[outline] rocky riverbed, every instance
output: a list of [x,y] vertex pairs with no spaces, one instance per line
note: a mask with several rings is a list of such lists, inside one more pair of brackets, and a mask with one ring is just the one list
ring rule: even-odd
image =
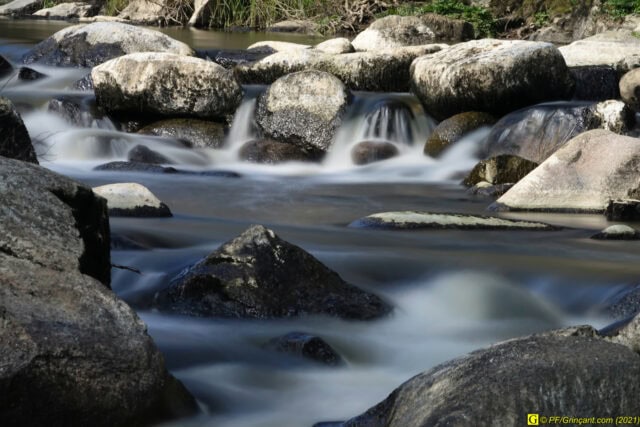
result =
[[[0,99],[0,218],[0,335],[5,345],[0,357],[0,417],[10,425],[139,425],[185,416],[197,425],[199,408],[209,415],[224,409],[203,397],[193,376],[183,385],[171,375],[139,316],[110,290],[112,270],[145,275],[134,266],[112,263],[112,251],[157,252],[162,236],[144,234],[145,221],[173,221],[175,235],[189,234],[191,208],[169,202],[136,182],[120,184],[118,175],[176,187],[170,199],[193,203],[177,193],[190,191],[177,177],[222,186],[216,179],[241,181],[249,169],[233,169],[237,164],[292,165],[308,174],[338,156],[352,168],[373,168],[412,156],[421,161],[446,163],[449,155],[465,146],[475,160],[457,179],[472,187],[470,191],[490,195],[476,200],[494,213],[483,215],[424,209],[421,193],[392,210],[393,201],[332,227],[359,239],[399,239],[390,233],[450,232],[523,233],[530,241],[589,238],[583,229],[557,226],[549,212],[599,215],[634,223],[640,202],[640,147],[636,122],[640,77],[635,71],[640,41],[628,30],[606,32],[560,47],[541,41],[472,39],[468,24],[436,20],[384,19],[352,40],[338,39],[316,45],[268,43],[248,47],[241,61],[212,58],[161,33],[118,22],[99,22],[63,29],[16,58],[0,58],[0,76],[9,82],[31,67],[45,76],[60,66],[74,68],[78,78],[40,107],[76,133],[62,141],[29,132],[35,107]],[[378,405],[349,420],[315,419],[320,425],[377,426],[520,424],[529,412],[587,417],[614,417],[637,412],[635,373],[640,366],[637,306],[631,289],[614,300],[627,302],[619,323],[599,330],[586,326],[559,329],[554,315],[542,304],[531,308],[539,333],[501,342],[437,366],[405,382]],[[160,281],[128,298],[137,310],[183,316],[185,324],[204,318],[268,323],[300,318],[363,325],[401,317],[403,310],[388,293],[353,281],[361,277],[344,278],[308,252],[264,225],[235,226],[237,234],[168,266]],[[323,362],[339,370],[350,358],[309,332],[288,331],[258,346],[263,351]],[[51,156],[70,156],[86,148],[72,145],[89,128],[96,151],[93,173],[114,182],[91,188],[39,166],[57,167]],[[366,119],[370,133],[346,142],[340,138],[366,97],[362,92],[412,92],[416,105],[390,93]],[[441,121],[424,135],[400,122],[429,118]],[[621,245],[633,245],[638,234],[633,228],[602,233],[624,235]],[[505,212],[534,211],[538,221],[503,218]],[[493,299],[521,300],[504,285],[491,295]],[[316,208],[309,217],[328,222],[332,206]],[[116,218],[135,216],[139,229],[132,231]],[[429,252],[436,258],[450,245],[446,238]],[[382,266],[366,266],[393,283]],[[635,263],[634,246],[624,258]],[[276,195],[282,183],[276,180],[270,189]],[[637,281],[633,267],[624,277]],[[284,219],[270,217],[283,228]]]

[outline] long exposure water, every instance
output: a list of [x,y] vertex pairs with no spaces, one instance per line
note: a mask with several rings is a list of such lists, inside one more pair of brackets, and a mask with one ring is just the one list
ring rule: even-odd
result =
[[[108,120],[88,122],[86,127],[74,127],[47,110],[48,100],[61,94],[75,94],[67,86],[88,70],[40,69],[50,77],[36,82],[19,82],[13,77],[0,82],[1,91],[18,105],[38,151],[42,165],[93,186],[117,182],[138,182],[148,187],[173,210],[174,218],[111,218],[112,236],[131,239],[142,248],[138,250],[113,249],[111,262],[140,270],[113,269],[112,289],[135,308],[147,324],[170,369],[198,399],[204,412],[194,419],[177,421],[175,426],[309,426],[316,422],[350,418],[376,404],[405,380],[444,361],[507,338],[568,325],[588,323],[600,328],[612,321],[601,310],[606,300],[640,279],[640,248],[636,242],[608,242],[589,240],[589,236],[608,225],[603,215],[502,213],[505,217],[537,220],[566,227],[554,232],[428,230],[422,231],[389,231],[348,228],[348,224],[363,216],[381,211],[414,210],[483,214],[492,200],[468,194],[458,181],[475,164],[477,147],[487,130],[473,134],[437,160],[422,155],[422,145],[434,125],[411,94],[359,94],[337,136],[334,149],[322,164],[255,165],[237,161],[237,147],[251,137],[252,99],[262,88],[249,88],[222,150],[187,150],[171,139],[118,133]],[[350,322],[321,316],[271,321],[206,319],[160,314],[148,309],[150,299],[171,277],[253,224],[264,224],[286,240],[304,248],[350,282],[385,297],[395,307],[391,316],[372,322]],[[294,330],[316,334],[333,346],[347,362],[341,367],[324,367],[265,350],[262,345],[270,339]],[[240,177],[205,174],[159,174],[92,171],[93,166],[126,157],[128,149],[142,143],[169,157],[178,168],[197,172],[233,171]],[[47,30],[30,32],[22,21],[1,21],[0,26],[0,53],[15,61],[29,45],[62,27],[59,23],[40,24]],[[364,166],[354,166],[348,154],[357,139],[386,139],[398,143],[400,157]],[[198,32],[198,48],[229,47],[229,34]],[[250,42],[241,34],[234,47],[245,47]],[[392,110],[385,107],[390,101],[405,107]]]

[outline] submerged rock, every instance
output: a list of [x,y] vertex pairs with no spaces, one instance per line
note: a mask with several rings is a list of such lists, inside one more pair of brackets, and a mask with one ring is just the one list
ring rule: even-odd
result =
[[351,152],[351,158],[353,163],[357,165],[364,165],[379,161],[385,160],[397,156],[399,153],[398,147],[391,142],[385,141],[363,141],[354,146]]
[[94,193],[106,199],[110,216],[145,217],[170,217],[173,215],[167,205],[162,202],[147,188],[137,183],[120,183],[105,185],[93,188]]
[[634,199],[621,199],[619,200],[610,200],[605,207],[605,215],[608,221],[636,221],[640,220],[640,200]]
[[137,133],[141,134],[175,138],[186,143],[190,148],[220,148],[224,145],[226,124],[198,119],[180,118],[175,118],[155,122],[140,129]]
[[495,203],[491,208],[501,210],[525,210],[603,212],[608,200],[633,197],[640,193],[640,185],[637,178],[640,155],[640,146],[638,139],[619,135],[605,130],[591,130],[574,138],[552,155],[537,168],[518,183]]
[[342,122],[342,118],[351,99],[351,93],[340,80],[330,74],[318,71],[305,71],[288,75],[279,79],[259,98],[256,116],[256,121],[266,136],[284,142],[294,144],[307,151],[320,154],[326,152],[331,146],[336,131]]
[[640,240],[640,232],[639,232],[633,228],[626,225],[613,225],[606,228],[600,232],[590,237],[593,239],[600,240]]
[[492,115],[481,112],[464,112],[453,116],[441,122],[433,131],[429,137],[424,147],[424,154],[434,157],[438,157],[445,150],[471,132],[478,129],[483,126],[490,126],[496,123],[496,119]]
[[251,227],[173,279],[169,287],[157,293],[152,306],[161,310],[190,315],[203,316],[259,318],[287,317],[304,315],[321,314],[337,316],[345,319],[364,320],[376,318],[386,314],[392,309],[378,297],[347,283],[338,275],[302,249],[281,239],[272,231],[257,225]]
[[446,213],[438,213],[407,211],[388,212],[373,214],[359,219],[351,223],[348,227],[363,228],[408,230],[417,229],[455,229],[488,230],[555,230],[559,228],[545,223],[505,219],[496,217]]
[[323,364],[330,366],[337,366],[343,364],[344,362],[338,353],[328,344],[321,338],[314,335],[302,332],[292,332],[282,336],[273,338],[262,346],[267,349],[289,354]]
[[391,393],[388,398],[358,417],[337,425],[345,427],[367,426],[374,427],[391,427],[453,425],[525,425],[529,413],[550,414],[565,413],[583,417],[615,417],[620,413],[636,413],[640,408],[640,404],[633,398],[640,390],[635,378],[640,372],[640,359],[635,351],[626,346],[610,342],[598,336],[596,331],[589,327],[577,327],[506,341],[442,364],[409,380]]
[[515,183],[524,177],[538,166],[538,164],[517,156],[507,155],[501,155],[480,161],[463,181],[464,185],[471,186],[483,181],[492,184],[502,184]]
[[40,80],[48,76],[38,71],[28,67],[21,67],[19,71],[18,76],[19,80],[26,81],[33,81]]
[[137,172],[160,173],[178,173],[178,170],[173,167],[169,166],[166,167],[148,163],[125,161],[115,161],[96,166],[93,170],[98,171],[125,172]]
[[127,54],[138,52],[160,52],[173,53],[181,55],[192,55],[193,51],[188,45],[177,41],[157,31],[116,22],[98,22],[86,25],[78,25],[66,28],[57,32],[37,45],[23,56],[23,62],[27,64],[36,62],[54,66],[64,66],[93,67],[114,58]]
[[234,113],[242,98],[242,89],[231,72],[212,62],[192,57],[167,53],[146,52],[130,54],[107,62],[94,68],[91,74],[98,105],[110,112],[168,116],[176,116],[185,115],[206,118],[221,118]]
[[144,145],[138,145],[134,146],[127,154],[127,157],[130,162],[146,163],[155,164],[172,164],[173,162],[169,159],[163,155],[155,151]]
[[552,44],[523,41],[505,41],[490,39],[483,39],[455,45],[429,56],[416,59],[411,66],[411,82],[412,90],[425,106],[426,111],[438,119],[445,119],[455,114],[467,111],[481,111],[499,115],[530,105],[544,101],[570,98],[573,90],[573,82],[563,58],[557,49]]
[[4,57],[0,56],[0,78],[6,77],[12,73],[14,72],[13,67],[9,61],[7,61]]
[[38,163],[37,157],[29,135],[22,119],[11,101],[5,97],[0,97],[0,156],[34,163]]
[[255,163],[272,164],[276,164],[289,161],[317,161],[321,158],[316,151],[310,152],[296,145],[270,140],[254,140],[248,142],[243,145],[239,152],[239,158],[242,160]]

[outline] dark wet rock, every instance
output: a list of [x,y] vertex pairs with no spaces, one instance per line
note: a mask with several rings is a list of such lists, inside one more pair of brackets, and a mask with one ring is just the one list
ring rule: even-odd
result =
[[18,78],[23,81],[33,81],[40,80],[47,77],[46,75],[32,68],[26,67],[21,67],[18,74]]
[[623,199],[619,200],[610,200],[607,204],[605,210],[605,215],[608,221],[636,221],[640,220],[640,200],[632,199]]
[[485,181],[483,181],[476,184],[467,191],[473,195],[485,197],[489,197],[494,199],[498,198],[507,192],[514,184],[510,183],[506,184],[501,184],[493,185]]
[[321,159],[317,151],[309,151],[295,145],[287,143],[270,140],[255,140],[247,142],[243,145],[239,152],[239,159],[255,163],[274,164],[290,161],[317,161]]
[[340,80],[328,73],[313,70],[290,74],[279,79],[259,98],[256,116],[257,123],[267,137],[283,142],[294,144],[306,151],[321,154],[329,150],[336,132],[342,121],[343,116],[352,97],[351,93]]
[[574,42],[568,45],[559,47],[559,49],[568,67],[601,66],[606,66],[613,67],[620,75],[640,65],[640,39],[632,35],[630,31],[606,31]]
[[92,24],[72,26],[59,31],[37,45],[23,56],[23,62],[27,64],[38,62],[48,65],[59,66],[93,67],[116,57],[136,52],[165,52],[183,55],[192,55],[193,51],[186,44],[177,41],[157,31],[116,22],[97,22]]
[[0,253],[0,341],[3,347],[0,357],[0,417],[4,426],[22,426],[139,425],[192,414],[197,411],[195,401],[178,381],[168,374],[161,355],[146,331],[146,326],[129,307],[110,291],[109,225],[105,200],[96,196],[89,188],[35,165],[0,157]]
[[465,136],[483,126],[490,126],[496,123],[496,119],[492,115],[481,112],[464,112],[453,116],[443,121],[433,130],[426,143],[424,149],[424,154],[434,157],[438,157],[442,152]]
[[589,66],[573,67],[569,69],[571,75],[576,83],[575,86],[574,99],[578,100],[601,101],[612,99],[617,99],[620,97],[619,84],[620,77],[618,71],[612,66],[605,65],[603,66]]
[[337,366],[343,364],[344,362],[338,353],[320,337],[310,334],[302,332],[292,332],[282,336],[274,338],[266,343],[262,346],[267,349],[289,354],[323,364],[330,366]]
[[517,156],[507,155],[500,155],[479,162],[464,180],[463,184],[467,186],[472,186],[483,181],[493,184],[500,184],[515,183],[524,177],[538,166],[538,164]]
[[281,239],[272,231],[257,225],[250,228],[174,278],[168,287],[157,294],[152,305],[159,310],[197,316],[259,318],[270,318],[320,314],[336,316],[346,319],[363,320],[376,318],[386,314],[392,309],[378,297],[347,283],[312,256],[300,248]]
[[600,232],[595,234],[590,238],[600,240],[640,240],[640,232],[633,228],[626,225],[613,225],[606,228]]
[[604,130],[591,130],[575,137],[519,182],[493,205],[491,209],[502,210],[534,210],[602,213],[609,200],[632,198],[636,198],[640,191],[637,177],[640,154],[640,145],[637,138],[623,136]]
[[127,157],[130,162],[146,163],[153,164],[170,164],[172,163],[168,158],[144,145],[137,145],[128,151]]
[[94,88],[92,79],[91,78],[91,74],[89,73],[84,77],[78,80],[72,84],[71,89],[75,90],[86,91],[93,91]]
[[13,73],[13,66],[4,57],[0,56],[0,78],[6,77],[7,76]]
[[242,89],[231,72],[212,62],[193,57],[168,53],[145,52],[130,54],[111,60],[93,68],[92,76],[97,103],[108,112],[165,116],[187,116],[211,119],[216,118],[222,119],[235,112],[242,99]]
[[359,219],[351,223],[348,227],[361,228],[406,230],[423,229],[458,229],[481,230],[522,230],[541,231],[556,230],[560,229],[545,223],[505,219],[497,217],[471,215],[451,213],[439,213],[408,211],[401,211],[397,212],[388,212],[373,214]]
[[623,101],[636,112],[640,111],[640,74],[638,69],[634,69],[624,74],[619,83],[620,94]]
[[123,161],[115,161],[104,164],[95,167],[93,170],[98,171],[130,172],[166,173],[179,173],[174,167],[167,167],[146,163]]
[[629,397],[640,393],[640,386],[634,378],[640,374],[640,359],[637,353],[628,347],[610,342],[598,336],[592,327],[579,327],[509,340],[442,364],[409,380],[391,393],[388,398],[361,415],[339,425],[346,427],[366,426],[371,427],[389,427],[459,425],[526,425],[528,413],[551,414],[562,413],[581,414],[580,416],[615,417],[620,413],[636,413],[640,408],[638,401]]
[[214,50],[197,50],[196,55],[201,58],[210,60],[228,69],[231,69],[241,64],[246,64],[260,60],[274,52],[249,51],[244,49],[240,50],[220,49]]
[[63,95],[50,100],[48,106],[48,111],[56,114],[64,119],[70,124],[74,126],[83,127],[112,128],[112,122],[106,118],[104,113],[96,104],[95,97],[92,95],[81,96],[73,95]]
[[551,44],[516,40],[508,41],[484,39],[457,44],[434,54],[416,59],[411,65],[411,84],[412,90],[422,102],[427,112],[437,119],[441,120],[462,112],[471,111],[484,111],[498,116],[523,107],[541,102],[571,98],[574,84],[560,51]]
[[353,163],[357,165],[365,165],[371,163],[388,159],[397,156],[399,153],[398,147],[394,143],[386,141],[364,141],[355,145],[351,151],[351,158]]
[[137,131],[137,133],[156,136],[169,137],[185,142],[186,145],[192,148],[220,148],[224,145],[226,125],[222,123],[215,122],[198,119],[180,118],[163,120],[145,126]]
[[0,6],[0,15],[23,16],[29,15],[34,12],[41,8],[42,4],[41,0],[14,0]]
[[5,97],[0,97],[0,155],[9,158],[21,160],[37,164],[38,162],[30,137],[22,119],[11,101]]
[[499,120],[494,126],[484,142],[482,149],[482,157],[486,158],[504,154],[515,155],[537,163],[542,162],[571,139],[584,132],[592,129],[603,128],[622,132],[631,126],[633,118],[629,111],[625,111],[619,101],[609,101],[599,104],[567,104],[563,105],[551,104],[543,104],[511,113]]
[[170,217],[173,215],[167,205],[162,202],[147,188],[137,183],[119,183],[105,185],[93,188],[93,192],[106,199],[110,216],[141,217]]
[[604,307],[603,311],[615,319],[626,319],[637,314],[640,310],[640,284],[638,285],[626,287],[608,299],[603,303]]

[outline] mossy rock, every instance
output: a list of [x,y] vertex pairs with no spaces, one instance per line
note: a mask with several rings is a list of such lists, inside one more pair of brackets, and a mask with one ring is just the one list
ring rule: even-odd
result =
[[429,137],[424,148],[424,154],[433,157],[438,157],[446,149],[458,141],[467,134],[483,126],[493,125],[496,121],[496,118],[489,114],[481,112],[465,112],[453,116],[443,121],[437,126]]
[[481,182],[485,181],[491,184],[499,184],[516,183],[539,165],[536,163],[520,157],[511,155],[499,155],[479,162],[465,179],[463,182],[465,186],[472,186]]

